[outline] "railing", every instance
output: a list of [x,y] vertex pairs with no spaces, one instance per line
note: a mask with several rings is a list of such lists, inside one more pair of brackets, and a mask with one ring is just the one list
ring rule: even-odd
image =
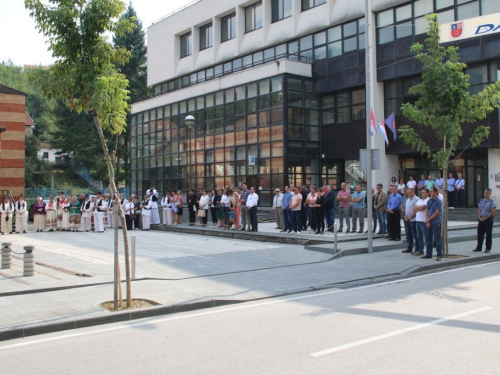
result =
[[189,3],[178,9],[164,16],[158,20],[153,22],[152,25],[153,25],[160,22],[165,19],[191,6],[201,1],[202,0],[195,0],[190,3]]

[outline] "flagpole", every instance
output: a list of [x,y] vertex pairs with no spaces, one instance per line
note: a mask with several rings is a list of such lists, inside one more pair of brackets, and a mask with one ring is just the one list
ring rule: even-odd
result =
[[366,85],[365,83],[366,91],[366,132],[367,154],[367,189],[366,193],[367,197],[368,245],[368,251],[371,255],[373,252],[373,205],[371,189],[372,189],[372,158],[371,135],[370,129],[371,121],[371,108],[372,110],[371,93],[372,85],[370,69],[371,69],[370,57],[371,39],[371,0],[365,0],[365,61]]

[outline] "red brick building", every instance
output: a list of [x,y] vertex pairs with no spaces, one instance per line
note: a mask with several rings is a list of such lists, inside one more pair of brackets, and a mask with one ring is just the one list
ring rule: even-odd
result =
[[32,121],[25,111],[25,101],[27,94],[4,85],[0,85],[0,127],[7,129],[2,133],[0,133],[0,190],[10,190],[13,196],[17,197],[24,191],[25,183],[25,138],[27,118],[30,126]]

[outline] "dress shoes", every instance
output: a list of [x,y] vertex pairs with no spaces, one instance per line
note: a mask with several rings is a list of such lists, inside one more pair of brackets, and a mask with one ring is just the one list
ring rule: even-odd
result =
[[474,252],[480,252],[483,250],[479,249],[477,249],[477,248],[472,251]]
[[426,256],[421,256],[422,259],[432,259],[432,256],[430,256],[424,255]]
[[407,248],[408,249],[403,250],[402,253],[412,253],[412,251],[411,250]]

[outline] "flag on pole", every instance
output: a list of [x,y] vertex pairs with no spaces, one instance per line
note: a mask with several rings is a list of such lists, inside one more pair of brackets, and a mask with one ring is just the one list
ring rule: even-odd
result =
[[379,123],[377,129],[378,127],[378,130],[384,139],[388,147],[389,145],[389,143],[387,135],[385,128],[385,125],[383,121]]
[[371,109],[370,116],[370,122],[371,120],[370,129],[371,136],[373,136],[377,133],[377,129],[375,123],[374,115],[373,113],[373,109]]
[[394,137],[394,140],[396,140],[397,136],[396,125],[395,121],[395,117],[394,113],[391,113],[384,121],[385,123],[392,132]]

